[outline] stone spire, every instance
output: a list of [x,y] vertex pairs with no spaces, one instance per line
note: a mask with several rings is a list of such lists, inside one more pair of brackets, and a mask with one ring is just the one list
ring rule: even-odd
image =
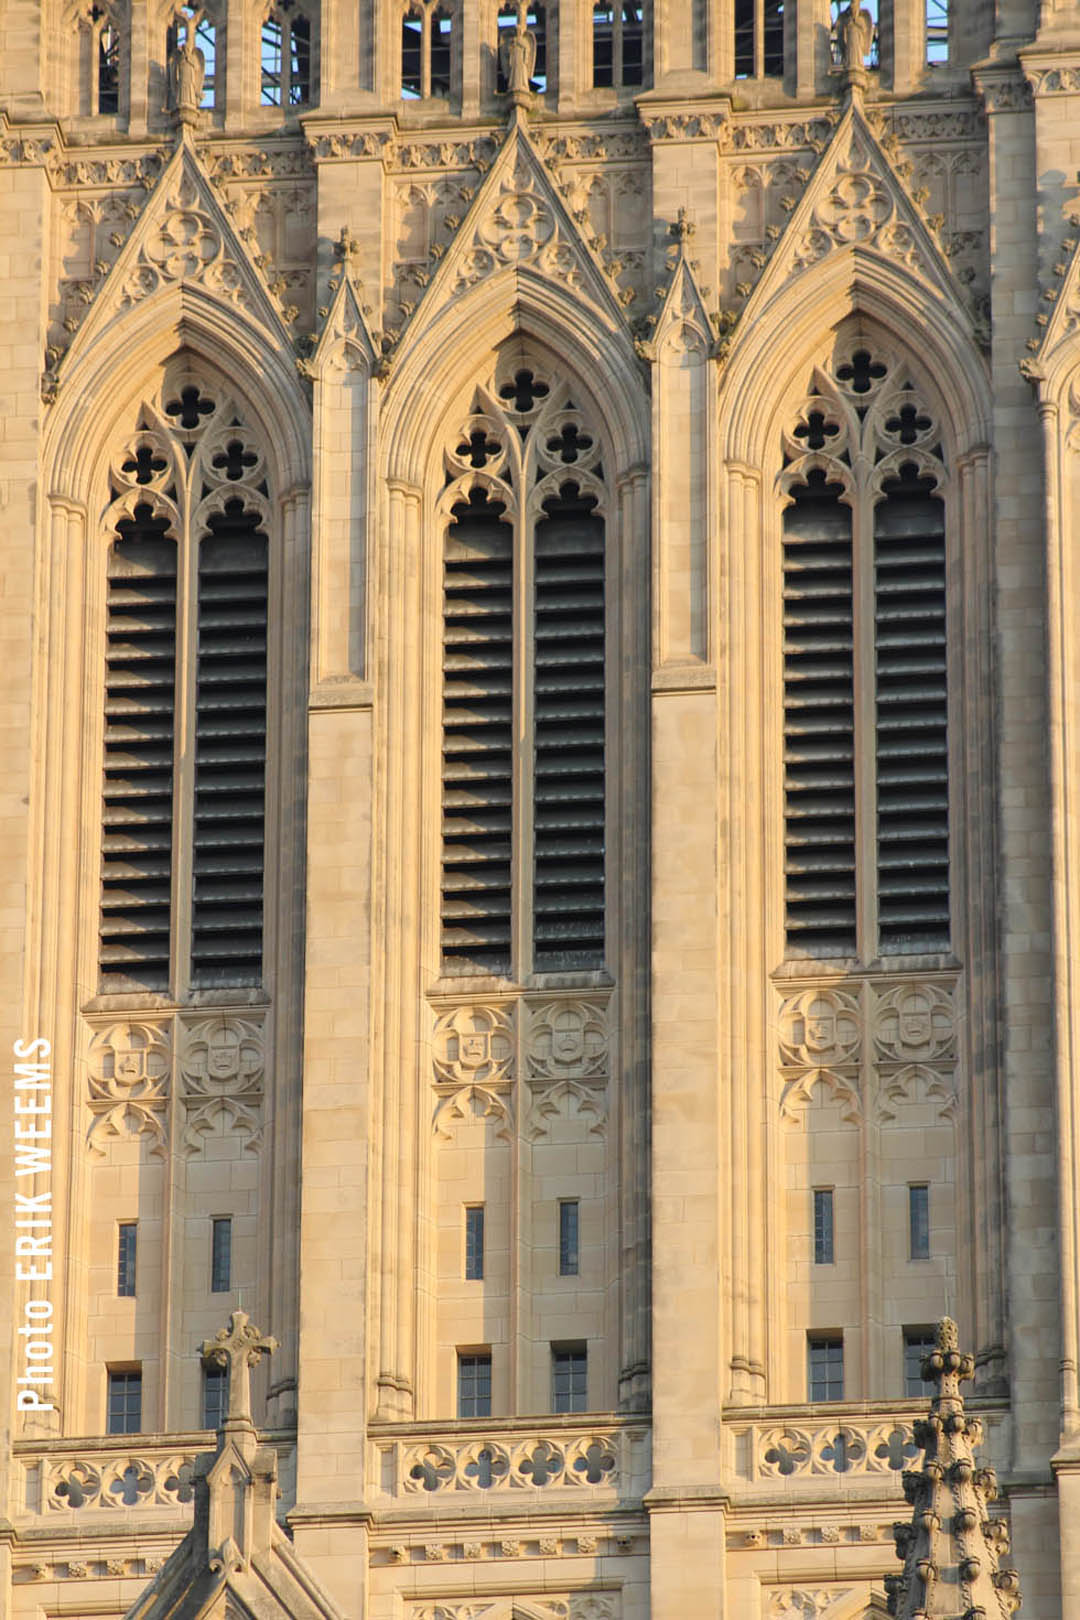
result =
[[1001,1567],[1000,1559],[1009,1549],[1006,1523],[988,1516],[988,1505],[998,1493],[994,1470],[976,1465],[973,1453],[983,1436],[980,1420],[966,1415],[958,1384],[975,1376],[973,1357],[959,1352],[956,1323],[945,1317],[937,1325],[936,1348],[922,1360],[922,1376],[936,1384],[929,1417],[915,1424],[915,1441],[924,1450],[923,1467],[903,1473],[904,1495],[912,1507],[911,1521],[894,1525],[897,1554],[904,1562],[903,1574],[886,1577],[889,1613],[899,1620],[996,1620],[1010,1615],[1021,1603],[1016,1570]]

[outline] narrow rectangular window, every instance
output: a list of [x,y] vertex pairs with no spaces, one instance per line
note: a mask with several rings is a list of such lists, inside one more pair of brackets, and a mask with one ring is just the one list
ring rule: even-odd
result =
[[484,1275],[485,1213],[483,1205],[465,1207],[465,1280],[482,1280]]
[[108,1371],[107,1403],[107,1434],[127,1434],[140,1432],[142,1427],[142,1379],[141,1370]]
[[849,957],[856,952],[853,571],[850,507],[840,502],[840,483],[828,483],[825,471],[815,467],[792,492],[793,500],[784,513],[783,578],[785,897],[787,945],[790,956]]
[[834,1264],[834,1198],[832,1189],[814,1189],[813,1196],[814,1237],[814,1264]]
[[587,1348],[581,1344],[576,1346],[552,1347],[552,1412],[557,1413],[580,1413],[588,1410]]
[[577,1200],[560,1201],[559,1208],[559,1276],[577,1276],[579,1272],[579,1204]]
[[487,1417],[491,1415],[491,1353],[458,1353],[458,1418]]
[[904,1328],[903,1338],[904,1352],[904,1392],[907,1397],[919,1397],[933,1395],[936,1387],[931,1380],[923,1380],[921,1368],[923,1357],[935,1349],[935,1336],[932,1330],[924,1327]]
[[909,1186],[909,1259],[914,1260],[930,1259],[929,1188],[926,1184]]
[[843,1338],[839,1335],[813,1335],[808,1337],[808,1399],[812,1402],[842,1400],[844,1394]]
[[202,1425],[204,1429],[218,1430],[224,1425],[226,1413],[227,1370],[221,1367],[205,1367],[203,1371],[202,1406]]
[[211,1263],[211,1282],[210,1291],[214,1293],[230,1292],[231,1286],[231,1217],[219,1217],[212,1220]]
[[136,1288],[137,1222],[126,1222],[118,1224],[117,1294],[121,1297],[135,1297]]

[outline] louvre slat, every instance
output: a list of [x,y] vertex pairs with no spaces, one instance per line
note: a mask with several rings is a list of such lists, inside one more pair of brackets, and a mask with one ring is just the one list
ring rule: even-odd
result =
[[212,521],[199,546],[197,621],[196,707],[191,968],[195,985],[259,984],[262,975],[265,784],[267,601],[267,543],[256,518],[236,501]]
[[589,512],[593,503],[566,490],[560,500],[546,503],[547,516],[537,525],[535,548],[534,689],[534,782],[533,945],[534,967],[543,970],[597,967],[603,963],[605,930],[605,767],[605,623],[603,523]]
[[784,741],[786,933],[789,950],[816,956],[852,955],[856,949],[852,565],[850,513],[838,500],[839,488],[827,485],[822,473],[814,472],[785,513],[784,554]]
[[148,507],[138,507],[133,519],[122,520],[110,553],[107,575],[102,877],[99,965],[103,988],[168,989],[171,924],[171,866],[173,794],[173,711],[175,682],[176,548]]
[[949,945],[949,877],[945,553],[942,503],[931,495],[929,481],[917,479],[911,467],[889,486],[875,513],[875,605],[877,840],[879,947],[883,954],[947,950]]
[[468,502],[455,507],[444,556],[442,947],[447,972],[509,973],[510,968],[513,718],[513,553],[511,528],[500,520],[501,508],[488,503],[481,491],[474,491]]

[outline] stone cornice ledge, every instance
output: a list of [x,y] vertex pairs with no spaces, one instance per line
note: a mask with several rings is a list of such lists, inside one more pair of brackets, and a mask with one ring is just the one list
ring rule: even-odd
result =
[[732,1501],[730,1492],[725,1486],[716,1485],[654,1486],[642,1497],[642,1504],[650,1514],[663,1512],[698,1511],[720,1510],[726,1513],[731,1511]]

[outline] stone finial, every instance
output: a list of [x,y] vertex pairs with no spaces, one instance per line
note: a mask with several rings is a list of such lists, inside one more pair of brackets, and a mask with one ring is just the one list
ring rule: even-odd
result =
[[200,1352],[204,1365],[227,1368],[227,1397],[225,1426],[237,1425],[252,1428],[250,1384],[250,1369],[258,1363],[263,1353],[271,1353],[278,1348],[278,1342],[272,1337],[262,1335],[243,1310],[235,1310],[230,1316],[228,1327],[220,1330],[215,1338],[204,1343]]
[[1020,1605],[1018,1572],[1000,1566],[1000,1557],[1009,1550],[1005,1522],[989,1518],[988,1505],[998,1492],[993,1469],[977,1466],[973,1451],[982,1439],[981,1421],[966,1415],[959,1384],[974,1377],[974,1359],[959,1350],[957,1324],[947,1316],[937,1324],[935,1348],[922,1359],[922,1377],[936,1385],[928,1418],[915,1423],[915,1440],[924,1452],[921,1468],[903,1473],[904,1496],[912,1508],[911,1520],[894,1526],[897,1555],[904,1561],[903,1573],[886,1577],[889,1613],[899,1620],[963,1620],[1011,1612]]

